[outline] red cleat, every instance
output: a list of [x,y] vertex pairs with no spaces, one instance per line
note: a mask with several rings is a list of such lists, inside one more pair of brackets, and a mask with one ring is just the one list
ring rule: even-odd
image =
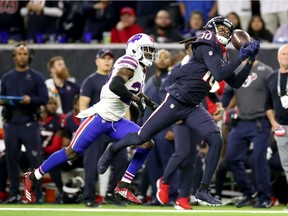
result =
[[23,203],[27,204],[31,204],[35,202],[34,185],[34,183],[29,179],[29,175],[30,176],[32,172],[26,172],[24,175],[24,190],[23,199]]
[[158,200],[161,204],[167,204],[169,201],[169,190],[170,186],[171,185],[162,183],[162,181],[163,177],[162,177],[158,179],[156,184],[157,188],[157,191],[156,196]]
[[135,196],[132,191],[131,186],[130,184],[123,182],[119,181],[114,191],[114,194],[117,198],[124,199],[131,203],[138,204],[142,204],[142,201]]
[[191,210],[192,208],[192,207],[189,203],[189,197],[180,197],[182,198],[178,198],[175,203],[174,208],[178,210]]

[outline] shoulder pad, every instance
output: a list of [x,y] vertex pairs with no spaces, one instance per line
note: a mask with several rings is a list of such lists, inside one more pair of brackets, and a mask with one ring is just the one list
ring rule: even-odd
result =
[[117,66],[121,67],[122,69],[123,67],[128,68],[134,70],[138,67],[139,62],[138,61],[134,56],[129,55],[125,55],[121,57],[120,57],[117,62]]
[[219,43],[216,36],[212,31],[207,30],[203,32],[197,37],[197,38],[195,42],[195,44],[203,43],[208,44],[213,47],[217,46],[218,42]]

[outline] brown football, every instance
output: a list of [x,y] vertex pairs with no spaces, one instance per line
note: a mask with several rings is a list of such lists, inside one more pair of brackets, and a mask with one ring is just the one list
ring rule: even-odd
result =
[[238,50],[239,50],[242,45],[246,43],[251,41],[250,35],[245,31],[241,29],[235,29],[233,32],[231,40],[232,45]]

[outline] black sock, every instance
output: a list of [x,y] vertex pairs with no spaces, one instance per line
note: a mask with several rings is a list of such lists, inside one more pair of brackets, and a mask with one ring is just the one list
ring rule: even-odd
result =
[[34,173],[34,171],[32,172],[31,173],[29,177],[30,180],[34,183],[38,182],[37,181],[36,177]]

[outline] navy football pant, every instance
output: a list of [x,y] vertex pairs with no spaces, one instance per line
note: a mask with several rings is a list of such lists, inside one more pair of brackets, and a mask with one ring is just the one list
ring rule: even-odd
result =
[[203,177],[202,182],[209,185],[212,177],[217,166],[219,158],[222,145],[222,139],[220,135],[220,131],[213,118],[208,112],[202,105],[194,106],[186,104],[181,103],[171,96],[168,93],[164,101],[156,111],[152,113],[152,114],[144,124],[138,133],[142,141],[146,141],[150,139],[162,130],[166,128],[177,121],[183,119],[189,128],[195,131],[197,135],[195,136],[204,137],[209,147],[205,160],[206,168]]
[[196,153],[196,145],[201,143],[201,137],[197,136],[197,133],[189,128],[186,124],[182,124],[178,125],[177,124],[173,126],[174,138],[175,151],[170,158],[164,172],[163,178],[163,182],[170,184],[174,181],[171,179],[178,169],[180,168],[179,193],[179,197],[189,197],[193,178],[192,174],[193,170],[195,157]]
[[[152,188],[152,196],[155,201],[156,199],[156,194],[157,190],[156,183],[159,178],[163,175],[165,167],[166,167],[169,160],[174,151],[174,144],[166,139],[165,140],[165,136],[168,130],[162,130],[162,131],[153,137],[155,144],[146,160],[146,168],[148,172],[148,176],[150,184]],[[170,201],[175,201],[178,195],[179,180],[178,175],[174,175],[170,177],[174,179],[170,182],[170,188],[169,192],[170,196]]]
[[122,149],[132,145],[139,145],[149,140],[162,130],[166,128],[179,120],[184,120],[188,127],[195,130],[198,136],[205,138],[206,143],[209,145],[209,149],[206,155],[205,160],[206,168],[202,180],[202,184],[209,185],[212,177],[217,166],[219,160],[222,144],[222,140],[219,128],[212,117],[208,112],[203,106],[202,104],[195,106],[187,104],[181,103],[171,96],[167,94],[162,104],[152,114],[140,129],[138,134],[134,133],[127,134],[125,137],[113,145],[110,150],[114,152],[117,152]]

